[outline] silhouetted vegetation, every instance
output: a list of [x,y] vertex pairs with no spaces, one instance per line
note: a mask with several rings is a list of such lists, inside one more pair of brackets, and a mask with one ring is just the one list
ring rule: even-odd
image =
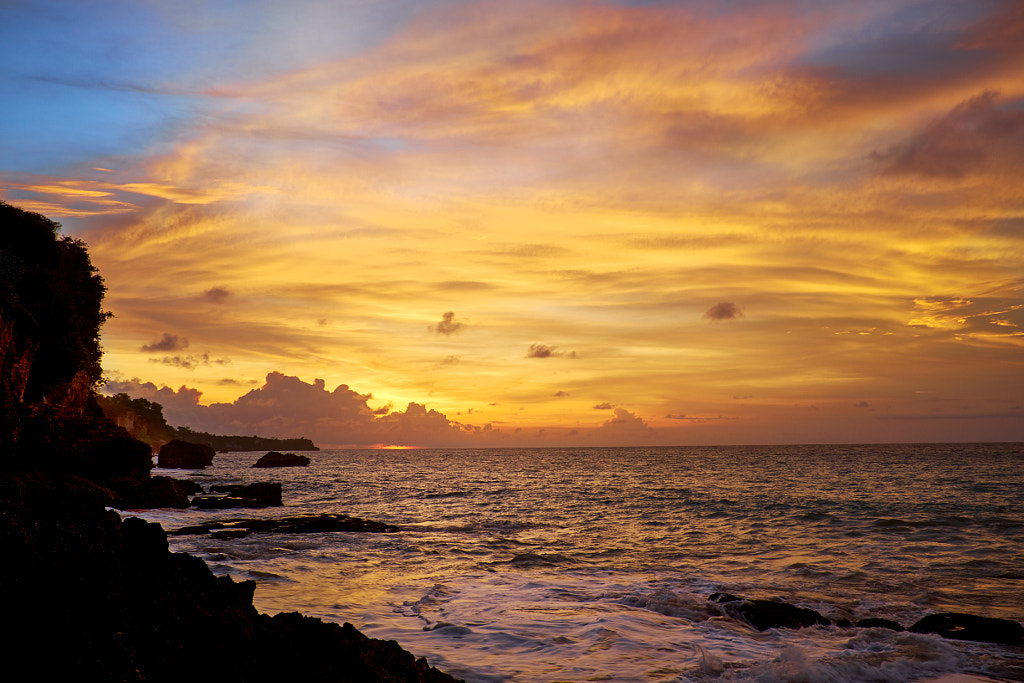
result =
[[294,438],[280,439],[255,436],[224,436],[194,431],[185,426],[177,430],[179,439],[193,443],[210,445],[217,451],[243,451],[292,450],[307,450],[314,451],[319,449],[311,440],[304,438]]
[[24,358],[29,365],[22,389],[24,401],[38,401],[70,384],[80,372],[90,388],[99,382],[102,372],[100,363],[99,328],[111,314],[102,310],[101,305],[106,290],[102,278],[92,264],[83,241],[60,235],[60,225],[42,215],[25,211],[0,201],[0,320],[12,330],[3,358]]
[[147,443],[155,450],[175,439],[195,444],[208,445],[217,451],[268,451],[281,449],[298,450],[319,450],[313,442],[304,438],[292,438],[282,439],[253,436],[225,436],[195,431],[187,427],[176,428],[168,424],[163,414],[163,405],[143,398],[131,398],[127,393],[119,393],[112,396],[97,395],[97,400],[105,415],[129,432],[131,436]]
[[133,399],[127,393],[119,393],[112,396],[97,395],[97,400],[105,415],[129,432],[131,436],[147,443],[154,448],[179,437],[177,431],[166,422],[161,404],[142,398]]

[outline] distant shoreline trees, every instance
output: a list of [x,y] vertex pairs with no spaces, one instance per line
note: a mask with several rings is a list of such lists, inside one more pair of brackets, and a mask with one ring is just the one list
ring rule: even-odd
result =
[[142,398],[133,399],[127,393],[119,393],[112,396],[98,395],[97,399],[106,416],[128,431],[133,437],[147,443],[156,450],[162,444],[175,439],[197,444],[209,445],[217,451],[246,451],[293,450],[318,450],[317,446],[307,438],[287,438],[283,439],[255,436],[227,436],[195,431],[187,427],[172,428],[166,421],[161,404]]

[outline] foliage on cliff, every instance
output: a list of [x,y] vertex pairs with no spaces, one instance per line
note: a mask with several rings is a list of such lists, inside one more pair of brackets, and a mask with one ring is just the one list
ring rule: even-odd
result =
[[106,417],[128,431],[131,436],[150,445],[154,449],[158,449],[161,445],[179,437],[177,430],[168,424],[163,414],[163,408],[161,404],[142,398],[133,399],[127,393],[119,393],[112,396],[97,395],[97,400]]
[[102,302],[106,289],[81,240],[60,235],[60,225],[41,215],[25,211],[0,201],[0,319],[12,332],[8,347],[15,357],[29,351],[30,363],[23,391],[24,401],[39,401],[68,384],[82,371],[91,386],[101,378],[99,328],[110,314],[102,310]]
[[99,328],[110,314],[102,310],[102,301],[106,290],[102,279],[92,264],[83,241],[60,235],[60,225],[41,215],[25,211],[0,201],[0,453],[12,453],[20,434],[26,430],[45,436],[51,429],[47,426],[63,415],[83,416],[95,407],[91,401],[92,390],[101,378]]

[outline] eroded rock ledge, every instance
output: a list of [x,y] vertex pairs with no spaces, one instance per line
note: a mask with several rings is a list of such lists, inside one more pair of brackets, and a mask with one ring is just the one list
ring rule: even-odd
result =
[[184,527],[168,533],[172,535],[196,535],[209,534],[220,537],[241,537],[253,533],[311,533],[334,532],[391,533],[401,530],[396,526],[341,514],[324,514],[317,515],[290,516],[278,519],[247,519],[225,520]]

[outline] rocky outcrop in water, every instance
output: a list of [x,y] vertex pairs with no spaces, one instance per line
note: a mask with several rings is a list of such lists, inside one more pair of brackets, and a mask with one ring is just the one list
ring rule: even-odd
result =
[[310,460],[308,457],[291,453],[282,453],[275,451],[271,451],[260,458],[251,467],[256,468],[286,467],[303,466],[309,466]]
[[772,628],[802,628],[815,625],[831,625],[831,621],[814,610],[800,607],[779,601],[759,599],[748,599],[726,593],[715,593],[709,596],[709,601],[720,606],[721,611],[729,616],[749,623],[760,631]]
[[215,454],[214,449],[208,445],[189,443],[175,438],[162,446],[158,455],[158,467],[168,469],[203,469],[212,464]]
[[400,527],[346,515],[325,513],[318,515],[294,516],[277,519],[245,519],[225,520],[189,526],[170,532],[171,535],[183,535],[210,534],[221,537],[239,537],[254,533],[313,533],[336,532],[389,533],[400,531]]
[[906,630],[902,625],[895,621],[883,618],[865,618],[858,621],[852,625],[858,628],[882,628],[898,632],[902,632]]
[[191,502],[192,506],[204,509],[257,508],[279,506],[283,505],[282,496],[282,485],[278,482],[259,482],[247,485],[215,485],[210,487],[211,494],[221,493],[225,495],[197,495]]
[[[774,600],[752,600],[728,593],[717,592],[708,596],[708,601],[715,611],[748,623],[761,631],[771,628],[801,628],[816,625],[828,626],[834,623],[814,610]],[[928,615],[911,626],[909,630],[914,633],[935,634],[945,638],[1024,647],[1024,625],[1012,620],[979,616],[961,613],[948,612]],[[899,632],[907,630],[898,622],[882,618],[867,618],[859,620],[854,624],[844,619],[833,624],[842,627],[873,628],[883,628]]]
[[933,633],[946,638],[984,642],[1015,646],[1024,646],[1024,626],[1017,622],[1011,620],[978,616],[960,613],[947,612],[929,615],[921,619],[910,627],[910,631],[917,633]]

